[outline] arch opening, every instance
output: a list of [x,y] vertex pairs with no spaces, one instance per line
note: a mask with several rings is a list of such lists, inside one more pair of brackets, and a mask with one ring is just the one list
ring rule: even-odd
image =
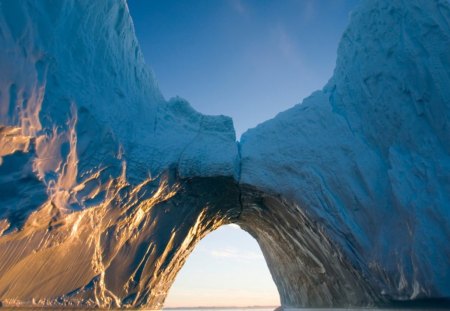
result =
[[[168,203],[169,207],[163,217],[174,219],[174,214],[179,221],[171,232],[172,242],[163,246],[164,263],[152,282],[151,291],[144,305],[162,307],[183,307],[187,305],[172,305],[170,288],[185,263],[200,241],[219,228],[231,223],[236,224],[256,240],[263,255],[264,265],[266,263],[278,291],[280,304],[285,308],[314,307],[341,307],[371,305],[380,300],[375,291],[368,283],[362,269],[349,260],[335,245],[329,237],[330,233],[317,222],[317,218],[300,205],[280,196],[263,191],[247,185],[237,185],[232,179],[215,177],[185,180],[177,195]],[[199,208],[179,208],[181,203],[187,207],[198,206]],[[236,257],[232,252],[228,252],[227,257]],[[202,306],[197,302],[190,307]],[[231,297],[227,300],[231,302],[237,301]],[[204,303],[205,308],[213,305]],[[197,295],[191,293],[190,296],[195,298]]]
[[164,308],[197,307],[243,307],[256,306],[273,308],[280,305],[280,299],[279,294],[268,268],[266,261],[256,240],[235,224],[224,225],[210,233],[199,242],[179,272],[165,300]]

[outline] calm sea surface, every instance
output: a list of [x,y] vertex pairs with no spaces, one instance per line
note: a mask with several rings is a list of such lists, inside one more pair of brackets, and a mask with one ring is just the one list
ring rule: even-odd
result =
[[[361,311],[359,310],[368,311],[397,311],[402,310],[406,311],[408,310],[421,311],[444,310],[450,310],[450,309],[445,309],[439,308],[437,309],[433,308],[425,309],[419,308],[421,309],[414,308],[410,309],[406,308],[394,309],[385,309],[363,308],[354,308],[350,309],[340,308],[335,308],[331,309],[321,308],[311,309],[304,308],[300,309],[285,309],[285,311]],[[271,308],[165,308],[162,310],[169,311],[274,311],[275,307]]]
[[[285,309],[285,311],[361,311],[359,310],[368,311],[397,311],[402,310],[425,311],[446,310],[450,310],[446,308],[441,308],[436,308],[396,308],[386,309],[364,308],[357,308],[347,309],[343,308],[325,309]],[[277,307],[267,308],[221,308],[164,308],[163,311],[273,311]],[[18,308],[0,307],[0,311],[42,311],[46,310],[51,311],[59,310],[64,311],[74,310],[79,311],[85,309],[79,308],[73,308],[75,309],[67,308]],[[141,311],[145,311],[145,309],[135,309]],[[84,310],[99,310],[101,309],[90,309]],[[128,310],[134,310],[132,309],[125,309]]]
[[[417,311],[450,310],[446,308],[401,308],[393,309],[395,308],[387,309],[363,308],[353,308],[349,309],[341,308],[331,308],[327,309],[325,308],[321,308],[311,309],[304,308],[300,309],[285,309],[285,311],[361,311],[359,310],[368,311],[397,311],[401,310],[405,311],[410,310]],[[274,311],[275,307],[271,308],[165,308],[162,310],[169,311]]]

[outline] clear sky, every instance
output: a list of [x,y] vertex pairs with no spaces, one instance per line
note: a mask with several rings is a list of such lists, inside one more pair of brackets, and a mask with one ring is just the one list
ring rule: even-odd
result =
[[161,89],[166,98],[178,95],[188,100],[194,108],[205,114],[224,114],[233,117],[238,139],[246,129],[253,127],[300,102],[313,91],[322,88],[331,75],[335,64],[337,44],[348,21],[349,11],[356,6],[358,0],[158,0],[129,0],[129,6],[144,55],[155,74]]
[[165,303],[165,307],[225,306],[249,306],[253,305],[276,306],[280,305],[278,293],[258,244],[251,236],[236,225],[227,225],[221,227],[204,238],[189,257],[185,265],[178,275],[175,282],[170,291]]
[[[246,129],[253,127],[300,102],[314,91],[323,87],[331,76],[334,68],[338,43],[348,22],[350,11],[355,8],[359,0],[128,0],[136,31],[145,59],[154,72],[162,92],[167,99],[174,96],[180,96],[188,100],[195,109],[206,114],[223,114],[233,117],[238,139]],[[257,244],[251,237],[240,229],[225,227],[211,234],[200,243],[177,278],[167,300],[166,306],[250,305],[279,304],[279,298]]]

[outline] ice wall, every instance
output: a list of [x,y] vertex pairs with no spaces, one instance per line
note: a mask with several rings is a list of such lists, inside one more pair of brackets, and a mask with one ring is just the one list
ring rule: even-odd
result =
[[[448,1],[380,1],[364,1],[353,15],[339,46],[337,64],[334,75],[324,89],[313,94],[302,103],[249,131],[243,135],[241,142],[242,166],[241,183],[251,185],[271,193],[276,193],[296,204],[326,232],[336,246],[369,283],[379,299],[408,300],[432,297],[449,297],[450,291],[450,226],[450,88],[450,6]],[[325,269],[321,272],[325,275],[330,271]]]
[[[145,64],[135,36],[131,19],[125,1],[63,1],[55,3],[51,1],[7,1],[1,1],[0,30],[0,67],[2,71],[0,78],[0,112],[2,150],[0,154],[4,161],[10,161],[17,156],[23,157],[22,153],[33,154],[29,167],[29,177],[50,190],[71,192],[84,176],[101,170],[100,178],[120,175],[125,165],[127,180],[134,185],[151,176],[157,176],[170,168],[176,170],[180,176],[233,176],[235,172],[237,153],[233,126],[230,118],[221,116],[204,116],[192,109],[187,102],[179,98],[165,102],[152,75]],[[12,204],[14,214],[19,210],[23,213],[38,207],[42,200],[38,200],[35,206],[17,206],[17,203],[5,204],[0,211],[3,216]],[[88,207],[78,202],[62,202],[58,208],[75,209]],[[11,184],[8,173],[5,182]]]
[[[205,116],[193,110],[181,97],[165,101],[151,73],[145,64],[135,36],[132,22],[125,1],[103,1],[77,0],[69,1],[0,0],[0,305],[75,306],[107,307],[146,306],[159,308],[174,277],[195,243],[208,232],[236,215],[237,189],[232,179],[238,168],[238,154],[232,120],[224,116]],[[213,176],[222,176],[207,182]]]

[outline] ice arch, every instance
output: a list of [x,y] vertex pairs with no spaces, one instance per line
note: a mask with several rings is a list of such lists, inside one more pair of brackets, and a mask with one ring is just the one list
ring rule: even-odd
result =
[[449,267],[450,123],[449,89],[450,5],[447,0],[365,0],[354,14],[340,45],[335,73],[325,88],[289,110],[245,133],[237,144],[231,119],[224,116],[204,116],[179,97],[167,102],[160,93],[155,80],[143,61],[125,1],[57,1],[0,1],[0,278],[0,300],[3,305],[130,307],[160,308],[176,274],[199,239],[225,223],[237,223],[257,240],[266,259],[284,307],[339,306],[365,306],[404,301],[447,301],[450,297]]
[[178,307],[217,306],[221,307],[238,306],[242,307],[249,306],[280,306],[278,293],[258,244],[251,236],[236,225],[224,225],[209,234],[201,240],[189,257],[177,276],[167,296],[164,304],[165,308],[170,307]]

